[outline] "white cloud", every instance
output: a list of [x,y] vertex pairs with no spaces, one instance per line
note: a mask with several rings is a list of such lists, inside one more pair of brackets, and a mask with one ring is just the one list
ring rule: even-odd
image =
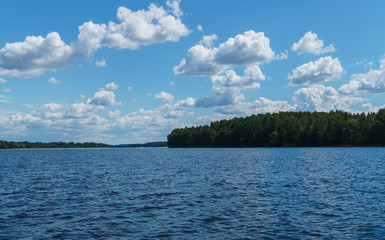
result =
[[210,48],[201,44],[211,43],[207,39],[189,49],[187,53],[187,57],[181,61],[179,65],[174,67],[174,73],[180,75],[195,75],[199,76],[206,75],[216,75],[231,67],[238,66],[245,66],[253,64],[260,64],[271,61],[276,57],[270,46],[270,40],[266,37],[265,37],[263,32],[256,33],[252,30],[237,35],[233,38],[229,38],[226,42],[220,44],[218,48]]
[[32,141],[44,141],[44,138],[48,138],[47,140],[51,141],[50,137],[62,140],[67,136],[71,136],[71,140],[80,139],[82,135],[88,137],[101,135],[102,132],[109,126],[106,121],[98,116],[90,114],[87,116],[82,115],[77,118],[77,116],[70,116],[68,112],[71,108],[64,111],[61,110],[64,106],[54,103],[50,103],[44,105],[28,114],[13,113],[6,115],[0,113],[0,131],[2,136],[6,136],[11,139],[18,135],[28,136],[27,139],[36,136],[40,136]]
[[179,101],[173,104],[168,103],[160,107],[153,110],[148,110],[140,109],[137,111],[132,112],[122,117],[118,118],[115,124],[121,128],[126,129],[132,129],[141,130],[148,133],[150,131],[155,131],[155,129],[162,129],[167,131],[171,131],[173,127],[182,126],[179,122],[179,118],[185,114],[186,110],[190,107],[194,106],[194,99],[188,97],[187,99]]
[[93,97],[90,99],[88,99],[87,103],[94,105],[107,106],[111,106],[120,105],[122,104],[115,101],[115,96],[114,92],[110,91],[101,90],[101,91],[95,93]]
[[86,98],[85,97],[85,95],[81,94],[79,97],[82,99]]
[[101,43],[105,46],[112,47],[116,47],[122,49],[137,49],[139,46],[170,41],[175,42],[179,41],[179,37],[187,36],[190,32],[187,28],[181,21],[179,18],[179,14],[181,14],[178,1],[172,1],[173,13],[178,15],[176,16],[170,15],[162,6],[158,6],[151,4],[147,10],[133,11],[124,7],[118,7],[117,18],[122,22],[118,24],[110,21],[106,29],[106,33]]
[[101,59],[103,60],[97,61],[96,60],[95,65],[99,67],[106,67],[107,65],[105,59]]
[[218,38],[216,34],[211,34],[213,35],[203,36],[203,39],[197,44],[199,44],[203,45],[207,47],[212,47],[214,42],[218,40]]
[[138,111],[132,112],[123,117],[121,117],[117,119],[117,123],[121,128],[126,129],[126,128],[133,129],[143,129],[150,128],[155,126],[159,127],[162,126],[162,127],[173,124],[172,123],[172,119],[171,121],[165,118],[164,117],[160,111],[156,110],[149,110],[139,109]]
[[172,104],[169,103],[153,110],[148,110],[140,109],[123,116],[119,110],[109,111],[104,118],[98,115],[108,106],[91,104],[91,99],[84,103],[74,103],[66,108],[60,104],[52,103],[46,104],[36,109],[30,114],[12,113],[14,112],[7,113],[0,111],[0,134],[8,139],[15,139],[15,136],[27,136],[26,140],[39,141],[51,141],[56,139],[66,141],[75,141],[118,142],[141,142],[159,140],[165,140],[165,137],[173,128],[185,126],[180,122],[180,118],[185,114],[187,109],[194,106],[194,99],[188,98]]
[[128,86],[127,89],[129,91],[133,91],[133,87],[132,86]]
[[296,107],[291,105],[286,101],[274,101],[261,97],[252,102],[242,102],[232,105],[224,106],[216,108],[216,112],[218,112],[225,115],[244,116],[261,113],[285,111],[294,111]]
[[[161,43],[169,41],[173,42],[177,42],[180,37],[187,36],[190,32],[180,19],[182,12],[179,7],[179,1],[168,1],[167,3],[174,15],[168,13],[162,6],[158,6],[151,4],[147,10],[143,10],[133,11],[124,7],[119,7],[117,11],[117,17],[120,23],[109,22],[108,25],[104,24],[96,24],[90,21],[85,23],[79,27],[79,32],[77,40],[68,45],[63,42],[59,34],[55,32],[49,33],[45,38],[41,36],[29,36],[22,42],[7,43],[0,51],[0,76],[23,78],[28,78],[41,75],[46,72],[51,72],[69,67],[76,59],[88,59],[93,56],[96,50],[103,46],[134,50],[141,46],[145,46],[157,43]],[[104,58],[102,61],[95,63],[99,66],[105,66]]]
[[231,70],[227,70],[224,74],[220,75],[212,76],[211,79],[213,86],[212,88],[213,92],[211,96],[207,96],[196,99],[196,107],[201,107],[206,108],[216,106],[221,106],[239,103],[245,98],[241,93],[242,90],[256,89],[260,87],[259,80],[265,80],[265,77],[261,71],[258,65],[253,65],[246,68],[244,72],[244,76],[238,76],[235,71]]
[[164,140],[166,135],[171,132],[172,129],[179,127],[183,127],[185,125],[180,122],[180,117],[184,115],[189,107],[193,106],[194,102],[193,98],[189,98],[179,101],[174,104],[166,104],[160,107],[153,110],[148,110],[140,109],[137,111],[132,112],[122,117],[118,117],[114,123],[113,122],[113,127],[117,128],[119,132],[127,132],[127,135],[135,138],[136,141],[148,141],[149,139],[152,141],[157,138]]
[[385,55],[380,61],[380,67],[376,70],[370,69],[367,73],[359,74],[353,74],[349,83],[341,86],[339,89],[340,92],[344,94],[354,94],[377,93],[385,93]]
[[298,52],[299,54],[306,53],[316,54],[317,55],[329,52],[333,52],[335,51],[335,47],[331,44],[328,46],[324,46],[324,41],[318,38],[318,35],[309,31],[300,39],[298,43],[294,43],[292,46],[292,51]]
[[76,58],[85,59],[92,57],[96,50],[102,47],[101,43],[107,33],[107,28],[105,24],[94,24],[91,20],[78,27],[79,29],[78,40],[72,44]]
[[367,112],[377,112],[381,109],[385,109],[385,105],[379,106],[374,106],[370,103],[366,103],[362,105],[362,108]]
[[8,82],[4,79],[0,77],[0,84],[4,84]]
[[200,33],[201,31],[202,33],[203,29],[201,25],[197,25],[197,28]]
[[181,1],[179,0],[167,0],[166,3],[167,6],[171,9],[172,9],[173,15],[179,18],[183,15],[183,11],[179,8],[181,7],[179,6]]
[[298,110],[309,111],[322,111],[327,112],[333,110],[341,110],[348,111],[350,106],[357,103],[364,101],[364,99],[355,97],[347,96],[341,94],[336,90],[332,87],[326,87],[322,85],[315,85],[310,87],[297,90],[294,94],[293,100],[298,106]]
[[87,103],[75,103],[68,107],[63,114],[65,118],[87,118],[93,115],[97,112],[99,112],[103,110],[104,108],[104,106],[100,105],[95,105]]
[[120,111],[118,110],[114,110],[116,111],[109,111],[107,115],[107,118],[111,119],[115,119],[119,117],[120,115]]
[[54,84],[61,84],[61,82],[56,79],[57,78],[51,77],[48,81],[49,83]]
[[156,100],[160,100],[166,102],[170,102],[174,101],[174,96],[170,94],[163,91],[162,92],[155,94],[154,97]]
[[54,119],[61,118],[63,117],[63,113],[59,111],[59,110],[63,108],[63,105],[54,103],[48,103],[50,104],[45,104],[39,108],[33,111],[32,115],[40,117],[44,119]]
[[168,85],[171,86],[177,84],[175,82],[171,81],[170,81]]
[[7,92],[5,93],[11,92],[13,91],[9,88],[4,88],[3,87],[2,92]]
[[268,62],[273,60],[275,54],[270,47],[270,40],[266,37],[265,37],[263,32],[256,33],[252,30],[237,35],[233,38],[229,38],[226,42],[219,45],[218,51],[215,57],[216,61],[220,64],[245,65],[253,63],[259,63]]
[[112,83],[109,83],[105,85],[105,89],[110,90],[117,90],[119,87],[119,85],[114,83],[115,82],[110,82]]
[[173,68],[174,73],[178,75],[193,75],[197,76],[214,75],[218,73],[223,71],[228,68],[228,66],[224,66],[216,63],[214,59],[215,57],[215,53],[219,50],[215,48],[213,49],[198,44],[190,48],[187,53],[187,58],[182,60],[179,65]]
[[292,73],[287,76],[290,81],[290,85],[301,85],[299,84],[310,85],[317,84],[334,80],[340,78],[344,71],[338,58],[333,59],[329,56],[327,57],[322,57],[318,60],[314,62],[312,60],[308,63],[302,65],[293,70]]
[[286,49],[285,51],[280,53],[276,55],[275,59],[278,60],[284,60],[288,58],[288,52]]
[[47,38],[31,36],[26,37],[24,42],[7,43],[0,51],[0,76],[26,78],[40,75],[47,71],[55,71],[69,66],[74,61],[73,53],[73,49],[62,41],[58,33],[52,32],[45,37]]

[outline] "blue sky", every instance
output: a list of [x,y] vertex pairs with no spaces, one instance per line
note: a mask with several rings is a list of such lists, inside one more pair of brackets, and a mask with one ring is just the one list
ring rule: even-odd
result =
[[384,107],[385,77],[385,29],[384,1],[216,1],[187,0],[151,1],[143,0],[83,1],[39,1],[15,0],[2,3],[0,14],[0,139],[18,141],[92,141],[110,143],[133,143],[164,140],[173,128],[204,124],[217,120],[268,112],[289,111],[323,111],[340,110],[354,112],[372,112]]

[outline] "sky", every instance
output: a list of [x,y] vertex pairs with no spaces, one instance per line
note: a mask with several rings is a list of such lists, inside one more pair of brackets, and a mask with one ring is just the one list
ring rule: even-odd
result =
[[113,144],[165,141],[171,129],[208,124],[213,121],[269,112],[290,111],[322,111],[375,112],[385,107],[385,16],[385,1],[326,1],[248,0],[241,1],[225,0],[161,0],[157,1],[139,0],[90,1],[15,0],[2,2],[0,10],[0,139],[10,141],[65,141],[84,142],[89,141]]

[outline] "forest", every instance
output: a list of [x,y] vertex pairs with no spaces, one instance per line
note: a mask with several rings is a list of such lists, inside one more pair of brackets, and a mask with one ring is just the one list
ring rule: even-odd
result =
[[381,109],[376,113],[351,113],[342,111],[320,112],[288,112],[270,113],[254,115],[242,118],[235,118],[228,120],[214,121],[208,126],[187,127],[173,130],[167,137],[169,147],[273,147],[330,146],[385,146],[385,109]]
[[100,148],[109,147],[109,145],[101,143],[87,142],[83,143],[65,142],[51,142],[47,143],[37,142],[29,142],[25,141],[21,142],[5,141],[0,140],[0,149],[9,149],[30,148]]

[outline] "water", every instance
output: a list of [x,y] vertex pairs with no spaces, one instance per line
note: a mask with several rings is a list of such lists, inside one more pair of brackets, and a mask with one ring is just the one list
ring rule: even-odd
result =
[[151,238],[198,239],[383,239],[385,235],[385,148],[299,148],[215,149],[182,149],[149,148],[145,149],[92,149],[0,150],[0,239],[90,239],[94,238],[115,239],[146,239]]

